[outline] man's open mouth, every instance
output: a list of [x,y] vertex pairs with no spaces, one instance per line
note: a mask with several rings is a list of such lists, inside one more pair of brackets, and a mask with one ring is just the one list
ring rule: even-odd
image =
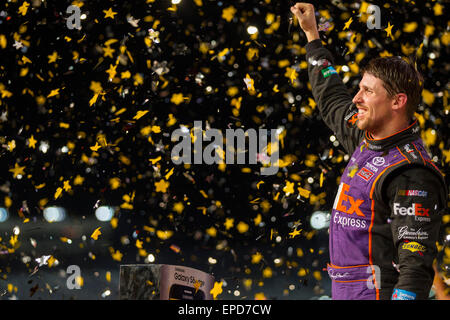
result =
[[358,118],[364,117],[368,111],[368,109],[363,108],[359,108],[358,106]]

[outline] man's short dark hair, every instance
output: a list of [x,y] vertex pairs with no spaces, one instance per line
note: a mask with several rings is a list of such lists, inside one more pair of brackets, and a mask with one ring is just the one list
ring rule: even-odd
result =
[[379,57],[371,60],[362,70],[361,74],[368,73],[382,80],[384,88],[385,88],[390,98],[394,97],[397,93],[405,93],[407,96],[407,106],[406,104],[407,115],[412,118],[421,100],[421,96],[423,88],[423,77],[414,65],[414,63],[406,61],[400,57]]

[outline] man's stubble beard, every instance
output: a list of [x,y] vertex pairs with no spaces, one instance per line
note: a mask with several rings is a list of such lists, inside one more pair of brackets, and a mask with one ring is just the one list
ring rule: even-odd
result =
[[362,121],[362,122],[359,120],[357,120],[357,127],[361,130],[363,130],[361,131],[367,130],[368,126],[368,122],[366,121]]

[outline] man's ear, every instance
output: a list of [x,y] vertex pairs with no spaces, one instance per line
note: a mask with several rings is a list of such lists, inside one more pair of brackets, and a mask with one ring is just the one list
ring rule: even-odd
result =
[[406,108],[407,100],[407,95],[404,93],[399,93],[394,97],[393,101],[393,105],[392,103],[393,110],[397,110],[397,111],[403,108]]

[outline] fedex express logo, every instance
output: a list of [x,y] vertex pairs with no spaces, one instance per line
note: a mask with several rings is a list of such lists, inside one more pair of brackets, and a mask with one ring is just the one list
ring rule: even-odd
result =
[[365,203],[363,199],[356,199],[346,193],[350,190],[350,186],[345,183],[341,183],[338,192],[333,208],[337,210],[345,213],[350,214],[356,213],[357,216],[366,217],[360,209],[361,204]]
[[422,204],[417,203],[413,203],[412,206],[408,207],[403,207],[398,203],[394,203],[393,208],[394,215],[407,216],[415,216],[415,220],[418,221],[430,221],[429,214],[429,209],[422,206]]
[[[363,217],[365,216],[359,207],[364,203],[364,199],[356,199],[348,194],[350,186],[345,183],[341,183],[333,207],[336,211],[333,217],[333,223],[336,225],[340,225],[345,228],[349,227],[359,229],[367,229],[368,225],[366,221]],[[350,217],[354,213],[356,215]]]

